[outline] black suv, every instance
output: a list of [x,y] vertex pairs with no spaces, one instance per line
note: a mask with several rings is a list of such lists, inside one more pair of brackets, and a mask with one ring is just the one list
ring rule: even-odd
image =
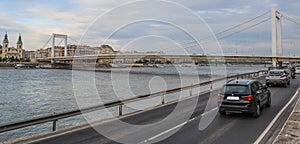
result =
[[271,105],[271,97],[270,92],[267,87],[257,80],[248,80],[242,79],[244,80],[233,80],[229,81],[225,84],[221,90],[220,94],[218,96],[218,100],[219,112],[221,115],[225,115],[227,111],[228,112],[239,112],[239,113],[243,112],[252,113],[254,117],[259,117],[260,115],[261,107],[263,106],[270,107]]

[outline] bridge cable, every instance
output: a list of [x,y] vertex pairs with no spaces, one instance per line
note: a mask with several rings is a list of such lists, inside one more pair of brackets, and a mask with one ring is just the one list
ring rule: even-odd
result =
[[[252,28],[265,22],[266,22],[272,18],[267,18],[263,20],[255,24],[254,24],[242,29],[227,35],[217,38],[217,40],[220,40],[231,36],[242,32]],[[191,48],[199,46],[199,44],[195,44],[190,46],[184,47],[182,48],[186,49]],[[209,43],[211,42],[215,42],[213,41],[207,41],[202,43],[203,44]],[[166,52],[179,49],[183,49],[181,48],[176,48],[178,49],[174,49],[165,51]]]
[[57,46],[59,46],[64,40],[65,39],[62,39]]
[[78,41],[70,37],[68,37],[69,39],[80,45],[84,45],[88,46],[88,44],[81,43]]
[[300,21],[285,14],[282,14],[283,17],[290,21],[296,23],[294,24],[300,25]]
[[[259,18],[264,16],[269,13],[271,12],[269,11],[267,11],[255,17],[240,23],[230,27],[222,31],[215,33],[216,36],[222,34],[231,30],[239,27],[246,24]],[[193,40],[188,42],[177,43],[180,45],[185,45],[195,43],[197,43],[197,40]],[[198,40],[202,40],[210,38],[211,36],[207,37],[205,37]],[[173,47],[172,45],[171,47],[167,47],[166,49],[172,49]]]
[[42,48],[43,49],[46,47],[52,38],[53,37],[52,34]]
[[265,22],[266,22],[272,18],[267,18],[255,24],[251,25],[250,26],[235,32],[224,36],[222,37],[217,38],[217,40],[219,40],[223,39],[227,37],[229,37],[235,34],[237,34],[241,32],[245,31],[252,28]]
[[224,33],[238,27],[250,22],[255,20],[263,16],[264,16],[270,12],[268,11],[255,17],[246,21],[242,22],[239,24],[237,24],[231,27],[227,28],[227,29],[217,33],[215,34],[218,35]]

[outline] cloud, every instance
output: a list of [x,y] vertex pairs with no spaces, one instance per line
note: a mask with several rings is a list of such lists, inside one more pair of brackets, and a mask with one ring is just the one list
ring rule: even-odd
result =
[[[178,0],[172,1],[170,5],[151,5],[152,1],[138,1],[145,4],[132,4],[127,11],[121,8],[108,12],[114,8],[124,3],[133,2],[126,0],[116,0],[112,1],[106,0],[62,0],[44,1],[34,0],[25,2],[21,1],[12,0],[10,1],[0,1],[0,15],[1,19],[0,24],[0,29],[3,33],[8,30],[11,41],[15,41],[17,35],[21,31],[24,41],[25,49],[32,50],[40,48],[44,45],[52,33],[62,33],[67,34],[78,41],[82,36],[91,40],[86,40],[86,43],[97,46],[106,40],[114,30],[118,29],[123,24],[129,23],[137,19],[145,19],[158,18],[175,23],[182,26],[189,31],[197,31],[202,32],[203,25],[198,25],[193,15],[187,16],[185,12],[178,11],[173,4],[178,3],[178,7],[185,7],[204,19],[212,29],[215,32],[221,31],[227,28],[271,9],[274,6],[291,16],[299,18],[300,10],[300,3],[290,0],[284,2],[277,0],[256,0],[250,1],[228,0],[226,1],[222,0],[198,1],[190,0],[184,1]],[[140,37],[150,35],[164,36],[181,43],[191,40],[179,30],[159,22],[139,22],[141,23],[126,26],[107,42],[117,48],[121,48],[127,42]],[[249,46],[242,46],[245,40],[251,41],[253,46],[262,47],[270,37],[270,30],[272,29],[269,22],[244,32],[236,36],[222,40],[223,47],[242,47],[249,48]],[[299,28],[291,23],[285,24],[284,38],[297,41]],[[156,41],[160,45],[165,46],[166,44],[156,38],[152,38],[148,45],[144,40],[145,45],[143,50],[151,49],[150,44]],[[142,46],[142,42],[135,42],[138,50]],[[264,41],[256,39],[260,35],[265,35]],[[204,32],[198,36],[208,34]],[[297,34],[292,32],[297,31]]]

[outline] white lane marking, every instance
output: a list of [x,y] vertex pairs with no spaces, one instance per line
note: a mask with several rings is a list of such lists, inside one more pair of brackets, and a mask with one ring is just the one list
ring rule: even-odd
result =
[[294,95],[290,100],[281,110],[274,118],[271,122],[263,132],[254,143],[255,144],[259,144],[260,142],[266,134],[271,128],[278,119],[285,109],[289,106],[296,97],[298,95],[299,91],[299,88]]
[[[158,138],[168,133],[181,127],[187,124],[188,123],[193,121],[197,119],[198,118],[200,117],[195,117],[178,125],[169,129],[158,134],[145,140],[139,143],[146,143],[153,140]],[[201,117],[218,109],[218,107],[216,107],[212,109],[204,113],[203,113],[200,115]]]
[[147,142],[155,139],[170,132],[174,130],[183,126],[189,122],[187,121],[185,122],[184,122],[176,126],[161,133],[150,138],[143,142]]
[[218,110],[218,107],[216,107],[200,115],[203,116],[216,110]]

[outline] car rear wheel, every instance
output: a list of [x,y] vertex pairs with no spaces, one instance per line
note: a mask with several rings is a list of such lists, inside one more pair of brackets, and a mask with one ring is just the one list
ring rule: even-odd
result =
[[254,117],[259,117],[261,112],[260,107],[260,105],[257,101],[256,105],[255,110],[253,114]]
[[226,111],[221,111],[219,110],[220,115],[226,115]]
[[287,88],[287,81],[286,84],[285,82],[283,86],[286,88]]

